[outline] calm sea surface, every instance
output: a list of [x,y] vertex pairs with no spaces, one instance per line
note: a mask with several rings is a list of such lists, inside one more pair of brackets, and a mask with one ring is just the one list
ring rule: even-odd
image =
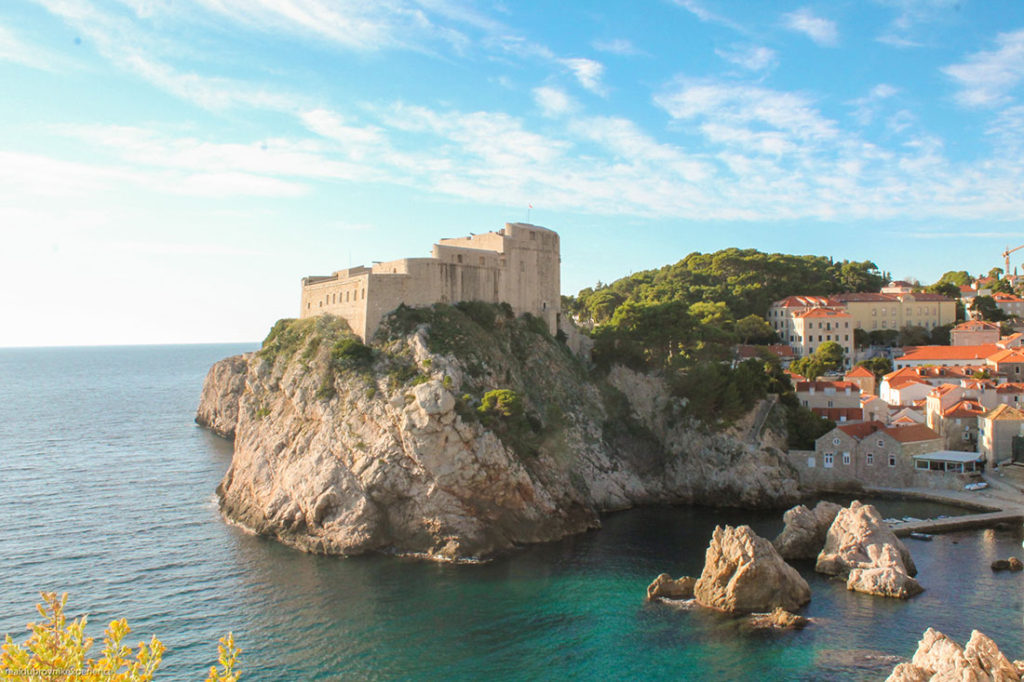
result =
[[[525,551],[483,566],[446,566],[376,557],[343,559],[309,556],[248,534],[220,519],[213,492],[230,461],[231,445],[195,426],[193,418],[205,372],[214,361],[252,347],[218,345],[24,350],[0,350],[0,631],[22,642],[40,590],[68,591],[70,613],[89,613],[93,637],[112,617],[128,617],[135,642],[155,634],[168,646],[161,679],[201,679],[216,657],[216,639],[231,630],[242,648],[246,680],[407,679],[560,679],[839,680],[884,679],[892,663],[872,666],[872,655],[911,655],[923,630],[932,625],[963,642],[975,627],[994,637],[1011,656],[1024,658],[1024,575],[990,572],[991,560],[1022,552],[1020,531],[983,531],[937,536],[933,543],[909,541],[926,593],[906,603],[859,595],[814,574],[809,564],[798,567],[811,584],[814,599],[804,613],[817,619],[807,630],[789,633],[751,633],[729,616],[642,603],[646,586],[659,572],[697,575],[715,523],[748,523],[769,538],[781,529],[780,514],[659,507],[607,515],[602,530]],[[882,514],[925,516],[951,511],[932,505],[880,501]]]

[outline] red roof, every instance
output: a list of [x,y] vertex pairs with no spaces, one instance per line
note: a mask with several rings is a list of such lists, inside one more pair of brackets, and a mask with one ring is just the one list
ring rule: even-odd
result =
[[851,316],[847,313],[829,308],[816,307],[804,312],[796,314],[795,317],[804,318],[842,317],[850,318]]
[[992,295],[992,298],[997,302],[1024,302],[1024,300],[1017,296],[1000,292],[997,292]]
[[829,301],[828,298],[820,296],[791,296],[779,301],[774,302],[772,307],[812,307],[828,305]]
[[904,354],[898,361],[963,360],[974,360],[987,358],[1000,350],[996,344],[980,344],[982,345],[958,346],[925,346],[909,347]]
[[809,391],[812,387],[816,391],[823,391],[827,388],[834,388],[837,392],[844,391],[848,388],[853,392],[860,393],[860,387],[856,384],[852,382],[842,381],[799,381],[796,385],[796,392]]
[[863,366],[857,366],[845,375],[846,378],[855,377],[873,378],[874,374],[869,370]]
[[961,400],[948,408],[942,413],[944,418],[965,418],[976,417],[983,414],[987,411],[977,400]]
[[1001,350],[988,357],[988,361],[996,364],[1003,363],[1024,363],[1024,349],[1016,348]]
[[852,292],[848,292],[835,295],[829,298],[830,302],[838,302],[842,303],[851,302],[895,302],[899,300],[896,295],[876,293]]
[[952,302],[952,299],[940,294],[932,293],[921,293],[906,294],[901,297],[909,298],[914,301],[925,302]]
[[996,386],[996,390],[997,394],[1018,393],[1024,393],[1024,383],[1008,382]]
[[851,437],[861,440],[877,432],[884,432],[894,439],[901,443],[918,442],[928,440],[939,439],[940,437],[935,431],[922,424],[916,424],[905,426],[887,427],[878,420],[853,424],[846,424],[836,427]]
[[999,331],[1000,327],[998,324],[991,322],[976,320],[970,320],[962,323],[954,327],[952,331]]

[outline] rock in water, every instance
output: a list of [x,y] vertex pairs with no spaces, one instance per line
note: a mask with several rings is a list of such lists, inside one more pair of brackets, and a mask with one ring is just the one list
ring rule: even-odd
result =
[[803,505],[796,506],[788,510],[783,517],[785,527],[772,543],[785,560],[815,559],[825,544],[827,533],[842,505],[820,500],[813,510]]
[[809,586],[796,570],[787,564],[769,541],[756,535],[749,526],[716,527],[709,546],[703,571],[695,586],[695,597],[700,605],[722,611],[744,613],[768,611],[778,607],[793,611],[810,601],[811,595]]
[[688,576],[684,576],[678,579],[673,580],[669,574],[663,573],[658,576],[647,588],[647,599],[651,600],[663,598],[674,599],[690,599],[694,597],[694,587],[696,579]]
[[755,628],[790,629],[800,629],[805,627],[810,622],[808,618],[797,614],[792,613],[780,607],[776,607],[773,611],[767,614],[752,614],[749,620],[749,625]]
[[886,682],[962,681],[967,682],[1019,682],[1022,678],[1016,667],[999,649],[995,642],[976,629],[965,647],[961,648],[959,644],[937,630],[928,628],[922,637],[911,662],[898,664]]
[[873,506],[854,501],[849,508],[841,509],[828,531],[825,544],[817,560],[815,571],[829,575],[847,576],[847,589],[874,595],[906,599],[924,590],[913,577],[917,572],[908,550],[894,534]]

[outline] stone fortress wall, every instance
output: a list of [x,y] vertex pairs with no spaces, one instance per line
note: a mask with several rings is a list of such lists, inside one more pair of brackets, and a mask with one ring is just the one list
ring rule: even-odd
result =
[[560,247],[558,234],[543,227],[522,223],[508,223],[499,231],[459,238],[445,238],[434,244],[430,258],[408,258],[339,270],[328,276],[310,276],[303,278],[300,317],[332,314],[346,319],[353,332],[365,341],[373,337],[383,316],[402,304],[413,307],[473,300],[495,303],[508,302],[516,314],[530,313],[545,320],[551,333],[556,334],[560,320]]

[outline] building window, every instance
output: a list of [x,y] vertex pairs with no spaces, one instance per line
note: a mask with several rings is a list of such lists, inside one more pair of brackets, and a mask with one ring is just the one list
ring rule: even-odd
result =
[[823,464],[824,468],[832,468],[833,464],[834,454],[832,453],[825,453],[823,457]]
[[844,465],[849,465],[851,462],[851,454],[848,452],[843,452],[842,455],[842,461]]
[[461,263],[463,262],[463,258],[461,254],[457,254],[456,257],[457,263]]
[[878,439],[877,442],[878,447],[883,447],[884,445],[884,440],[882,439]]
[[874,457],[873,453],[867,453],[866,456],[866,464],[869,466],[873,466],[874,458]]
[[346,291],[345,294],[345,302],[349,302],[350,300],[350,292]]
[[483,266],[484,264],[485,266],[485,259],[482,255],[480,258],[479,256],[479,265]]
[[833,442],[833,445],[839,445],[840,443],[840,439],[838,438],[834,438],[832,442]]
[[895,467],[896,465],[896,459],[895,455],[890,454],[888,457],[888,463],[890,467]]
[[365,288],[361,290],[361,298],[365,300],[365,296],[366,292]]
[[830,408],[834,407],[834,401],[830,400],[828,400],[827,403],[827,407]]
[[815,457],[812,456],[807,458],[807,467],[810,468],[815,468]]

